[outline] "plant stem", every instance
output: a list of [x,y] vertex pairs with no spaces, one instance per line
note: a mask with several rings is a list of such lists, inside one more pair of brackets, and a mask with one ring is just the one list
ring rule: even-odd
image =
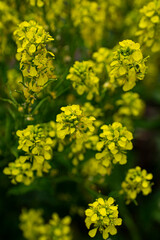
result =
[[130,233],[131,237],[132,240],[142,240],[140,234],[136,225],[128,209],[125,204],[121,201],[119,205],[119,209],[124,223],[128,229]]

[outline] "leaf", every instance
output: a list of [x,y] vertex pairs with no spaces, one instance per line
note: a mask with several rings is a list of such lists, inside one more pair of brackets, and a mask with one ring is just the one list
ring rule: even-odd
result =
[[10,103],[12,105],[17,108],[16,104],[12,101],[14,100],[3,98],[0,97],[0,100],[6,102]]
[[47,97],[41,100],[36,106],[33,110],[32,113],[36,112],[43,104],[47,99],[48,101],[49,96],[47,96]]

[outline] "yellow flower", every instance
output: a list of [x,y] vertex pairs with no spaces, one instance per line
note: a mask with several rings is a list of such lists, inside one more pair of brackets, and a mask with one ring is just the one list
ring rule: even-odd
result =
[[153,1],[151,2],[150,2],[140,10],[141,18],[139,24],[139,28],[136,34],[139,38],[139,42],[146,47],[151,49],[152,52],[156,52],[160,51],[160,42],[159,38],[160,22],[160,2],[158,1]]
[[78,165],[79,161],[83,161],[85,158],[85,154],[87,149],[96,150],[96,145],[99,139],[99,137],[93,133],[91,132],[87,132],[87,133],[83,135],[83,141],[82,139],[78,139],[74,140],[72,144],[71,145],[71,149],[69,154],[68,157],[72,159],[72,162],[74,166]]
[[52,122],[49,123],[45,124],[40,124],[33,126],[34,125],[29,125],[26,129],[17,131],[17,135],[19,138],[19,144],[18,149],[22,149],[25,153],[26,154],[25,156],[21,156],[14,162],[9,163],[8,168],[7,166],[4,170],[4,174],[8,175],[11,177],[13,185],[14,184],[22,182],[26,185],[29,185],[34,179],[34,172],[39,177],[43,175],[43,172],[48,172],[51,167],[50,163],[48,162],[51,160],[52,156],[52,147],[54,147],[57,142],[54,139],[56,135],[55,124]]
[[23,232],[24,237],[29,240],[38,239],[40,235],[39,229],[41,229],[44,225],[44,221],[42,217],[42,210],[38,209],[38,210],[31,209],[27,211],[26,209],[23,209],[21,214],[20,217],[20,228]]
[[51,218],[48,223],[45,223],[43,218],[42,217],[42,211],[38,209],[38,210],[31,209],[29,210],[23,210],[20,216],[20,228],[23,232],[25,238],[29,240],[39,239],[40,240],[48,240],[52,239],[61,240],[71,240],[71,231],[70,226],[71,220],[70,216],[67,216],[62,219],[60,219],[57,213],[53,213]]
[[65,239],[66,240],[71,240],[71,228],[70,230],[71,217],[69,216],[67,216],[62,219],[60,219],[57,213],[53,213],[52,216],[51,220],[49,221],[50,231],[50,238],[48,239],[53,239],[51,238],[56,237],[57,240]]
[[102,109],[95,107],[89,102],[85,102],[83,106],[82,105],[82,109],[85,115],[89,117],[90,116],[92,116],[96,118],[95,122],[94,120],[94,124],[97,128],[98,127],[102,124],[102,121],[98,119],[104,115]]
[[105,7],[103,3],[104,2],[99,2],[93,1],[93,2],[86,0],[75,0],[74,3],[74,7],[72,8],[71,15],[73,23],[75,27],[79,27],[82,37],[84,40],[86,46],[91,48],[92,47],[97,44],[101,41],[103,35],[103,31],[105,24],[105,18],[106,14]]
[[125,2],[122,0],[110,0],[104,1],[106,0],[102,0],[100,1],[104,3],[103,4],[106,10],[106,20],[105,20],[107,23],[105,27],[108,31],[109,33],[110,29],[112,32],[116,31],[120,31],[121,27],[122,29],[124,19],[123,14],[123,10],[125,7]]
[[143,195],[147,195],[152,191],[151,187],[153,183],[149,182],[152,180],[153,176],[150,172],[149,175],[145,169],[142,170],[138,165],[136,168],[129,169],[126,176],[125,180],[123,181],[121,187],[122,187],[122,191],[121,189],[120,193],[125,195],[126,201],[127,204],[136,199],[137,196],[141,191]]
[[107,200],[102,198],[95,199],[97,200],[91,204],[89,204],[89,207],[85,212],[86,217],[85,222],[87,228],[90,229],[91,225],[93,226],[93,229],[89,231],[89,235],[90,237],[94,237],[96,235],[97,231],[98,230],[99,230],[103,237],[103,239],[107,239],[109,236],[109,234],[114,235],[118,232],[117,231],[116,226],[118,226],[122,224],[122,219],[120,218],[118,218],[118,206],[114,204],[114,200],[115,201],[112,197],[109,197]]
[[25,98],[29,101],[32,96],[39,93],[48,82],[49,79],[55,78],[54,71],[54,67],[52,61],[54,57],[54,54],[46,50],[46,45],[47,43],[54,40],[44,29],[43,27],[39,25],[34,21],[30,20],[32,21],[27,22],[27,21],[22,22],[14,32],[15,37],[18,49],[17,48],[18,55],[17,53],[17,58],[20,62],[20,68],[24,77],[23,83],[25,87],[23,91]]
[[138,93],[128,92],[121,95],[121,99],[116,101],[116,105],[119,106],[120,106],[118,112],[121,115],[135,116],[136,117],[140,116],[144,110],[144,103],[140,98]]
[[110,174],[113,166],[113,164],[119,163],[123,165],[124,164],[126,164],[127,160],[126,150],[131,150],[133,147],[131,140],[133,139],[132,133],[127,130],[125,126],[124,128],[121,123],[117,122],[115,122],[111,125],[104,125],[100,128],[104,131],[100,135],[100,140],[97,144],[97,150],[102,152],[96,154],[96,158],[100,165],[102,165],[106,170],[105,174]]
[[113,116],[114,121],[116,121],[120,122],[124,125],[130,130],[133,130],[133,119],[139,117],[144,113],[145,105],[144,101],[140,99],[140,97],[138,93],[128,92],[121,95],[121,99],[120,99],[116,101],[116,105],[119,107],[117,111]]
[[92,99],[94,95],[99,95],[99,78],[95,75],[94,70],[94,63],[91,61],[86,61],[80,62],[76,61],[73,66],[73,67],[70,68],[69,73],[67,76],[67,79],[71,80],[73,86],[76,90],[79,95],[81,95],[85,93],[86,91],[87,95],[87,99],[91,100]]
[[72,137],[70,138],[78,139],[82,139],[86,132],[89,131],[93,132],[94,130],[93,122],[95,119],[94,117],[90,116],[91,117],[86,117],[79,105],[70,105],[72,106],[63,107],[61,108],[62,112],[63,113],[58,114],[56,119],[57,123],[57,127],[58,135],[59,138],[64,139],[66,135],[70,135]]
[[11,7],[9,3],[7,5],[7,1],[0,1],[0,61],[3,61],[5,56],[9,56],[11,59],[11,57],[13,54],[13,47],[10,35],[10,33],[11,35],[16,28],[16,27],[19,22],[18,17],[18,15],[15,9]]
[[[106,173],[106,168],[100,164],[98,163],[100,162],[95,159],[96,158],[92,158],[84,162],[84,164],[82,166],[82,174],[87,177],[88,177],[88,179],[92,181],[92,179],[98,175],[100,176],[99,181],[102,182],[104,180],[103,177]],[[97,182],[97,177],[96,180]]]
[[14,184],[19,183],[24,183],[25,185],[29,185],[34,179],[34,175],[32,170],[30,161],[27,160],[31,160],[29,158],[29,156],[20,156],[19,158],[14,161],[16,162],[10,162],[7,167],[3,170],[4,174],[8,175],[10,176],[12,180],[10,181]]
[[93,59],[96,63],[94,68],[96,73],[101,75],[103,74],[105,75],[106,70],[108,73],[110,68],[109,66],[111,55],[111,50],[107,48],[99,48],[98,51],[93,53],[92,57]]
[[147,60],[143,58],[142,52],[141,52],[139,43],[136,43],[130,40],[125,40],[121,42],[119,42],[119,47],[115,52],[113,57],[113,61],[111,63],[111,70],[109,74],[110,78],[110,83],[114,85],[115,87],[122,86],[124,91],[127,91],[131,89],[136,85],[136,81],[139,80],[143,80],[146,70],[145,61]]

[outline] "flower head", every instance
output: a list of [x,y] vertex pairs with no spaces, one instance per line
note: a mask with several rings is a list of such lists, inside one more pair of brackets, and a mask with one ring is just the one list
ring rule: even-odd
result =
[[44,221],[42,217],[42,210],[38,209],[39,210],[31,209],[29,210],[23,209],[21,214],[20,217],[20,228],[23,232],[24,237],[29,240],[38,239],[39,239],[40,235],[39,230],[40,232],[40,228],[41,230],[43,225],[44,227]]
[[93,122],[95,119],[95,118],[91,116],[89,117],[85,116],[85,115],[79,105],[70,105],[72,106],[63,107],[61,108],[62,112],[63,113],[58,114],[56,120],[58,124],[57,125],[58,136],[63,139],[64,139],[66,135],[70,135],[73,138],[78,139],[82,139],[82,137],[87,133],[85,132],[89,131],[93,132],[94,130]]
[[121,123],[117,122],[115,122],[111,125],[104,125],[100,128],[104,131],[100,135],[100,139],[101,139],[97,144],[97,149],[102,152],[96,154],[96,158],[99,162],[99,164],[103,165],[104,169],[106,169],[106,173],[110,175],[111,169],[113,164],[119,163],[122,164],[126,164],[127,160],[126,152],[127,150],[131,150],[133,146],[131,141],[133,137],[131,132],[128,131],[126,127],[123,127]]
[[119,42],[119,47],[115,53],[114,52],[113,60],[111,63],[111,70],[109,74],[110,78],[110,83],[111,83],[116,86],[115,87],[119,86],[123,86],[123,91],[127,91],[131,89],[136,85],[136,81],[139,80],[143,80],[146,71],[145,60],[140,49],[140,44],[134,42],[130,40],[125,40],[121,42]]
[[72,8],[71,15],[74,26],[80,28],[80,31],[85,43],[88,47],[91,47],[100,42],[101,38],[102,40],[104,25],[105,27],[105,18],[106,14],[105,7],[104,3],[102,1],[100,2],[84,0],[75,0],[74,3],[74,7]]
[[88,232],[90,237],[94,237],[96,234],[97,230],[99,230],[101,234],[102,232],[103,239],[107,239],[109,236],[109,234],[114,235],[117,233],[117,230],[115,226],[118,226],[122,224],[122,219],[120,218],[118,218],[118,206],[114,204],[114,199],[111,197],[110,196],[107,200],[102,198],[99,198],[94,202],[90,204],[89,203],[89,208],[85,211],[86,217],[85,222],[88,229],[93,225],[94,228]]
[[60,219],[57,213],[53,213],[52,216],[51,220],[49,222],[49,226],[50,230],[48,235],[50,235],[50,239],[49,237],[48,240],[53,238],[53,236],[56,240],[60,240],[62,239],[67,240],[71,240],[71,227],[70,229],[71,217],[69,216],[67,216],[62,219]]
[[51,218],[48,223],[45,223],[43,218],[42,217],[42,211],[38,209],[38,210],[31,209],[29,210],[23,210],[20,216],[20,228],[23,232],[25,238],[29,240],[39,239],[40,240],[48,240],[52,239],[59,240],[71,240],[71,228],[70,230],[71,217],[67,216],[62,219],[60,219],[57,213],[53,213]]
[[151,188],[152,184],[150,181],[152,180],[153,176],[150,172],[149,175],[145,169],[142,170],[138,165],[136,168],[129,169],[125,179],[122,183],[121,188],[122,186],[121,194],[124,194],[126,198],[126,203],[128,204],[132,201],[136,199],[137,196],[141,191],[143,195],[148,195],[152,190]]
[[24,94],[27,100],[34,93],[39,93],[50,78],[56,78],[53,72],[54,68],[52,61],[54,56],[54,54],[46,50],[46,45],[47,43],[54,40],[44,29],[43,27],[39,25],[34,21],[28,21],[30,22],[25,21],[21,23],[15,31],[14,34],[16,41],[18,49],[17,50],[17,58],[20,62],[20,68],[24,77],[24,81],[23,83],[25,87],[24,90]]
[[96,62],[95,67],[95,69],[94,67],[96,73],[98,74],[102,74],[107,71],[107,73],[109,69],[109,65],[111,56],[111,50],[107,48],[99,48],[98,51],[93,53],[92,57],[95,62]]
[[14,184],[18,183],[22,183],[22,181],[25,185],[29,185],[32,181],[33,183],[34,178],[34,174],[32,170],[32,165],[30,161],[28,160],[30,160],[29,156],[20,156],[19,158],[14,161],[16,162],[10,162],[7,167],[3,170],[4,174],[9,175],[11,179],[11,182]]
[[0,1],[0,61],[5,60],[3,59],[7,54],[10,58],[11,57],[14,51],[13,50],[12,42],[10,36],[16,28],[17,25],[19,21],[18,19],[18,15],[14,8],[11,7],[9,3],[6,3],[9,1]]
[[141,115],[144,110],[144,106],[145,106],[144,102],[140,99],[140,97],[138,93],[128,92],[123,94],[122,94],[120,99],[116,101],[116,105],[120,107],[119,108],[118,112],[120,115],[124,115],[137,117]]
[[75,88],[78,94],[81,95],[85,93],[86,91],[87,95],[87,99],[92,99],[94,95],[98,95],[99,93],[99,78],[95,75],[94,70],[94,63],[91,61],[86,61],[80,62],[76,61],[73,66],[73,67],[70,68],[69,73],[67,77],[67,79],[70,79],[74,88]]
[[55,136],[55,126],[52,122],[45,124],[32,125],[29,125],[26,129],[17,131],[17,135],[19,138],[19,144],[18,149],[20,149],[24,151],[25,152],[25,156],[21,156],[14,162],[9,163],[8,167],[5,168],[4,171],[5,174],[10,176],[13,184],[19,183],[21,182],[25,184],[25,185],[29,185],[34,179],[34,174],[35,172],[37,176],[42,176],[43,171],[44,172],[48,172],[51,167],[50,163],[48,162],[51,160],[52,156],[52,148],[56,143],[53,139]]
[[130,130],[133,130],[133,119],[137,118],[143,115],[145,108],[145,104],[144,102],[140,97],[138,93],[130,92],[128,92],[121,95],[121,99],[120,99],[116,101],[116,106],[117,104],[118,108],[117,112],[113,115],[113,119],[116,121],[120,122]]
[[139,24],[139,28],[136,34],[139,38],[139,42],[146,47],[151,49],[152,52],[156,52],[160,51],[160,42],[159,38],[160,26],[160,2],[158,1],[150,1],[145,7],[144,5],[142,9],[140,9],[141,18]]

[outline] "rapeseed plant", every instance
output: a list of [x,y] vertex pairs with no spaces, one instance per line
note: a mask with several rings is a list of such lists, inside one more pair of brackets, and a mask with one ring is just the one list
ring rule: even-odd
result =
[[[20,222],[19,226],[23,233],[24,238],[30,240],[68,240],[85,238],[76,222],[76,213],[83,219],[89,232],[89,237],[94,238],[99,231],[102,238],[107,239],[117,234],[118,226],[125,225],[131,233],[130,237],[134,240],[141,237],[134,236],[136,227],[124,204],[137,203],[137,196],[141,193],[145,195],[151,194],[153,175],[140,167],[128,168],[137,161],[131,151],[134,147],[133,140],[137,141],[143,124],[149,128],[151,123],[144,123],[142,117],[148,104],[142,99],[159,99],[154,91],[153,80],[158,92],[159,86],[156,82],[159,72],[159,58],[157,54],[160,49],[159,35],[160,29],[160,4],[158,0],[153,1],[145,0],[140,1],[104,0],[77,0],[73,1],[27,0],[23,1],[13,0],[0,1],[0,61],[3,65],[0,69],[2,90],[0,88],[1,99],[4,103],[0,112],[3,124],[0,124],[0,129],[4,136],[0,145],[0,156],[4,154],[2,163],[4,167],[3,172],[16,186],[9,192],[17,195],[32,191],[32,199],[25,199],[20,206],[26,205],[28,210],[24,209],[20,215]],[[144,94],[142,89],[147,88],[147,80],[152,87]],[[148,53],[152,62],[147,63]],[[122,175],[127,171],[126,176],[122,182]],[[45,209],[43,218],[41,207]],[[71,225],[71,218],[73,214],[73,225]],[[120,232],[120,239],[124,234]],[[130,91],[135,87],[134,92]],[[6,122],[3,121],[6,116]]]

